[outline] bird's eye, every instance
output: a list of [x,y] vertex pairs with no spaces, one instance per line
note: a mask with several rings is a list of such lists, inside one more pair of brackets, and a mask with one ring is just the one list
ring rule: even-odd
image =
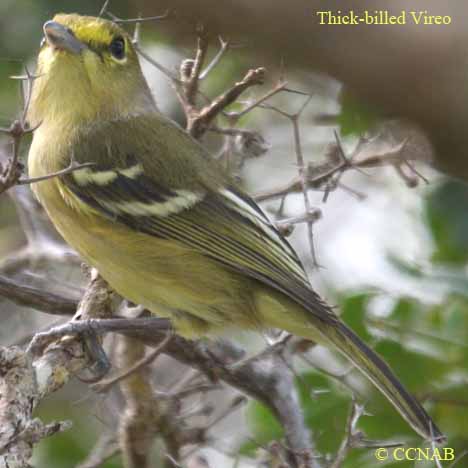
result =
[[125,56],[125,41],[121,36],[114,38],[110,45],[110,52],[112,56],[119,60],[122,60]]

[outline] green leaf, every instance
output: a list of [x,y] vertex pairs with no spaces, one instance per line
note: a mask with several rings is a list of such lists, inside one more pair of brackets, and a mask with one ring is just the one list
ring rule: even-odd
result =
[[433,257],[433,261],[440,263],[448,263],[460,265],[464,265],[468,260],[468,186],[464,183],[454,180],[450,180],[441,184],[427,196],[425,207],[425,214],[428,221],[428,225],[436,247]]
[[344,434],[350,401],[350,394],[339,387],[329,378],[314,370],[309,372],[302,374],[297,381],[297,387],[299,392],[305,420],[307,425],[314,433],[314,439],[317,444],[317,448],[320,453],[334,453],[338,448]]
[[380,119],[379,114],[367,104],[360,100],[359,100],[348,91],[343,91],[340,96],[341,106],[341,111],[338,117],[338,123],[340,127],[340,131],[343,136],[353,135],[360,136],[373,127]]
[[[74,423],[71,429],[46,438],[41,441],[34,453],[34,466],[53,468],[59,468],[75,466],[81,462],[88,456],[99,437],[99,431],[102,431],[102,426],[94,423],[90,424],[90,419],[94,416],[88,411],[80,411],[77,409],[71,409],[69,405],[53,399],[50,399],[40,405],[36,415],[45,422],[49,422],[52,420],[70,420]],[[102,465],[102,468],[119,468],[122,466],[118,457],[114,457]]]
[[243,444],[239,452],[244,455],[253,456],[258,447],[268,445],[268,443],[274,440],[280,440],[283,436],[283,429],[279,422],[269,409],[269,408],[256,400],[252,400],[248,406],[246,415],[248,424],[252,434],[252,438]]
[[372,335],[369,334],[366,324],[366,311],[368,303],[372,296],[368,294],[363,293],[361,294],[355,294],[347,297],[342,301],[340,309],[342,311],[341,316],[348,326],[360,336],[360,338],[367,342],[372,339]]
[[409,350],[401,345],[401,344],[391,340],[381,340],[374,349],[383,357],[395,371],[408,388],[414,392],[423,391],[429,387],[430,383],[445,375],[446,370],[443,363],[434,358],[420,352]]
[[466,428],[468,419],[468,396],[466,382],[452,384],[441,390],[435,390],[430,393],[428,398],[434,408],[434,414],[440,426],[446,431],[450,438],[465,438],[465,444],[468,444],[468,437]]

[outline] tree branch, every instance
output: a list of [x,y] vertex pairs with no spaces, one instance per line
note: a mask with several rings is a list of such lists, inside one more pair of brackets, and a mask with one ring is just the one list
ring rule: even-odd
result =
[[[17,347],[0,348],[0,466],[13,467],[26,467],[32,454],[33,446],[44,437],[68,428],[69,423],[55,423],[51,425],[44,425],[39,419],[33,419],[33,412],[42,399],[59,389],[75,374],[88,366],[88,360],[81,341],[73,337],[50,345],[39,358]],[[109,306],[109,296],[106,292],[108,286],[99,278],[93,278],[89,285],[77,311],[81,317],[100,316]]]
[[22,306],[32,307],[53,315],[73,315],[77,308],[78,300],[50,292],[12,280],[0,275],[0,295]]

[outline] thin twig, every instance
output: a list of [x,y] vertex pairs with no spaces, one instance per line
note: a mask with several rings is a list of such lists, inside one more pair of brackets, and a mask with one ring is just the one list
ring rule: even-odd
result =
[[106,14],[108,6],[110,2],[110,0],[105,0],[105,1],[98,15],[98,17],[102,17],[105,13]]
[[156,61],[148,54],[142,50],[138,44],[135,44],[134,46],[137,53],[152,65],[160,71],[170,79],[173,83],[181,85],[180,84],[182,83],[180,79],[177,78],[176,74],[172,72],[168,69]]
[[82,169],[92,167],[96,164],[91,162],[87,163],[77,164],[72,161],[68,167],[53,173],[33,178],[19,179],[17,183],[19,185],[28,185],[48,180],[66,175]]
[[108,379],[104,381],[101,381],[93,385],[93,388],[96,392],[101,393],[108,391],[110,387],[126,378],[136,372],[139,371],[150,364],[161,354],[168,343],[172,337],[172,335],[170,331],[159,346],[154,349],[139,361],[135,362],[132,366],[121,373]]
[[110,16],[112,15],[109,13],[107,13],[112,19],[115,23],[120,24],[140,23],[147,22],[159,21],[170,17],[171,13],[169,9],[167,9],[164,14],[158,16],[154,16],[142,17],[126,19],[122,19],[115,17],[115,15]]
[[228,49],[229,47],[229,43],[228,41],[224,41],[220,35],[219,39],[220,43],[220,49],[213,59],[212,60],[203,71],[200,72],[199,76],[199,80],[201,80],[205,79],[221,60],[224,55]]
[[275,95],[283,91],[291,92],[287,87],[287,82],[280,80],[272,89],[253,103],[249,105],[241,111],[237,113],[231,113],[230,116],[231,118],[235,117],[238,120],[257,107],[259,107],[266,101]]
[[[299,175],[301,182],[305,208],[307,213],[311,213],[312,209],[309,198],[308,191],[308,185],[307,172],[303,155],[299,127],[299,119],[302,113],[310,102],[313,96],[309,96],[305,101],[297,113],[291,116],[291,120],[293,125],[294,143],[295,150],[298,167]],[[315,248],[313,234],[313,223],[309,220],[307,223],[307,227],[310,251],[314,267],[318,267],[318,263]]]
[[448,467],[449,468],[455,468],[456,465],[464,458],[468,455],[468,449],[467,449],[463,451],[462,451]]
[[118,454],[120,450],[118,443],[114,434],[107,432],[105,432],[98,440],[85,460],[77,465],[76,468],[99,468],[107,461]]

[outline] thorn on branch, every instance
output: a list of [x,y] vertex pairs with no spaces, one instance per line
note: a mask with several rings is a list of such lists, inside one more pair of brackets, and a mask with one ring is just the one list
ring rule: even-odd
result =
[[207,431],[212,428],[227,417],[232,413],[237,410],[248,402],[248,400],[244,395],[239,395],[233,399],[225,410],[206,426],[205,430]]
[[112,18],[112,21],[118,24],[131,24],[148,22],[159,21],[167,19],[172,17],[173,13],[171,10],[167,9],[162,15],[154,16],[143,17],[124,19],[118,18],[114,15],[109,12],[104,11],[104,13],[101,13],[100,16],[105,13]]
[[102,6],[98,15],[98,17],[102,17],[103,15],[107,13],[107,9],[110,2],[110,0],[105,0],[104,4]]
[[43,75],[26,74],[24,75],[13,75],[9,76],[10,79],[15,80],[24,81],[35,80],[43,76]]
[[314,223],[322,218],[322,211],[318,208],[311,208],[311,210],[299,216],[284,219],[277,222],[280,225],[291,225],[303,223]]

